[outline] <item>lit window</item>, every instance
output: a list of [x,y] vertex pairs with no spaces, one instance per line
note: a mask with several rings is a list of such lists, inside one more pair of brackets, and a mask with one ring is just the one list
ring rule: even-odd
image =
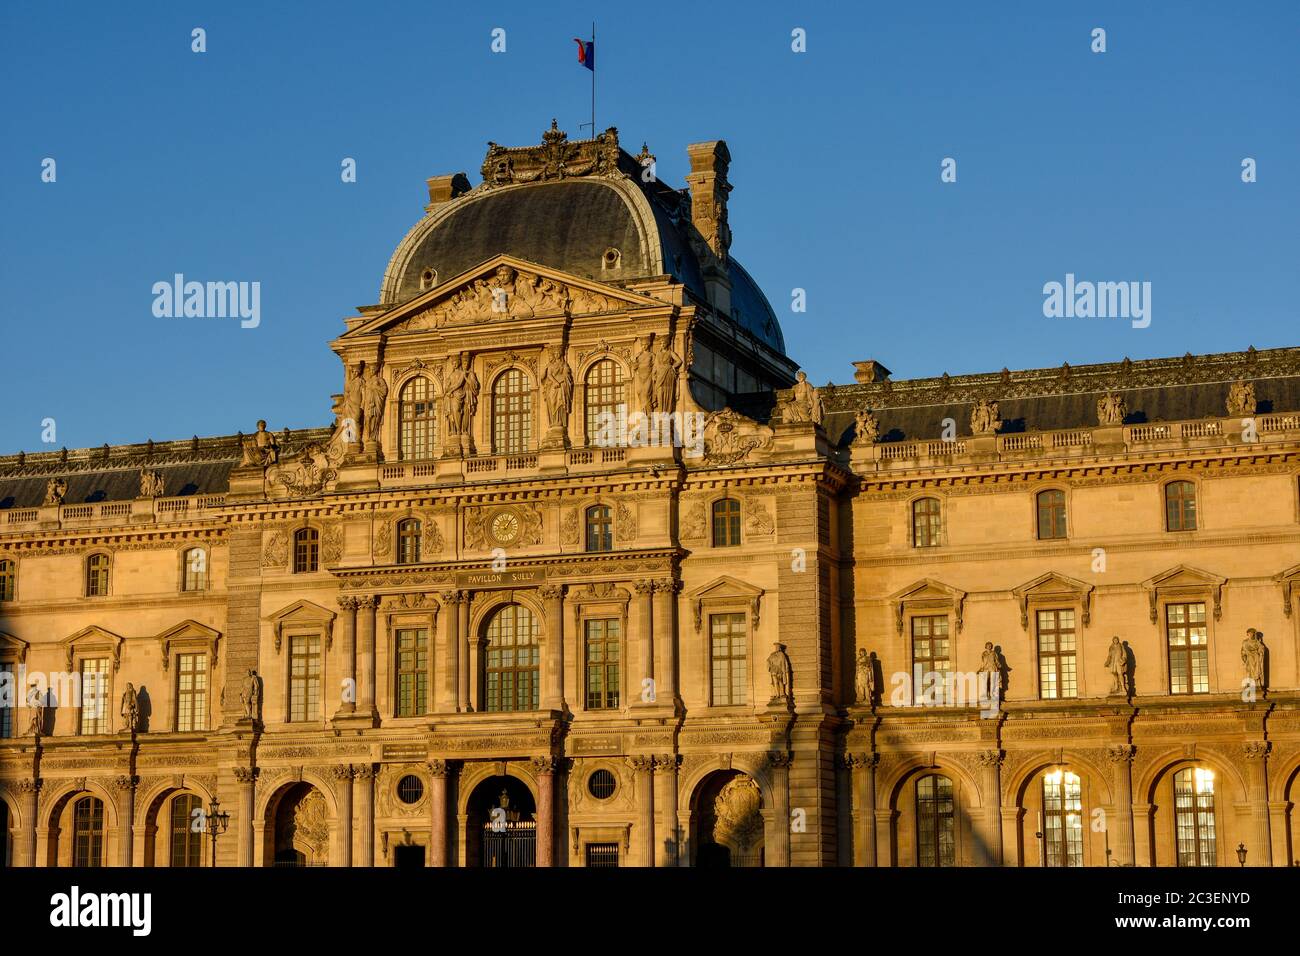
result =
[[1062,539],[1067,537],[1065,494],[1059,490],[1047,490],[1037,494],[1037,522],[1039,539]]
[[727,498],[716,502],[712,505],[713,541],[714,546],[739,546],[741,542],[741,509],[739,500]]
[[1058,867],[1081,867],[1083,863],[1083,839],[1081,781],[1076,774],[1060,770],[1043,774],[1043,829],[1047,865]]
[[1040,695],[1042,699],[1077,698],[1076,642],[1075,612],[1071,609],[1039,610],[1037,616],[1040,681]]
[[940,542],[941,514],[939,499],[934,498],[922,498],[912,503],[913,546],[918,547],[937,547]]
[[185,551],[183,557],[183,581],[182,586],[184,591],[201,591],[207,589],[208,574],[207,561],[207,553],[203,548],[195,547]]
[[746,704],[748,696],[748,637],[746,617],[744,613],[722,613],[709,616],[711,653],[712,691],[712,705],[719,706]]
[[493,431],[493,450],[495,454],[513,455],[527,452],[531,441],[532,411],[532,395],[530,381],[523,371],[512,367],[498,377],[493,387],[492,421]]
[[585,621],[586,707],[590,710],[618,708],[620,697],[620,623],[618,619],[594,619]]
[[517,604],[507,604],[494,614],[487,628],[487,712],[531,711],[539,708],[539,623],[528,608]]
[[1170,604],[1166,606],[1166,617],[1170,678],[1170,693],[1175,694],[1209,693],[1208,658],[1208,635],[1204,603]]
[[611,510],[609,506],[598,505],[587,509],[586,514],[586,550],[590,552],[598,552],[612,550],[613,543]]
[[317,571],[319,566],[319,534],[315,528],[303,528],[296,531],[294,535],[294,573],[305,573]]
[[1196,530],[1197,523],[1195,487],[1191,481],[1176,481],[1165,485],[1166,521],[1167,531],[1185,531]]
[[398,409],[399,425],[398,460],[412,460],[433,458],[436,436],[436,406],[431,383],[424,376],[417,376],[405,384],[401,390]]
[[1175,820],[1177,851],[1178,866],[1216,866],[1215,783],[1213,771],[1202,767],[1189,767],[1177,772],[1174,777]]
[[109,663],[108,658],[84,659],[80,666],[81,688],[80,733],[84,735],[105,734],[109,732],[109,711],[108,707],[109,687],[108,667]]
[[916,787],[917,844],[917,866],[928,867],[955,867],[955,839],[954,816],[955,805],[952,782],[948,777],[934,774],[929,774],[918,779]]

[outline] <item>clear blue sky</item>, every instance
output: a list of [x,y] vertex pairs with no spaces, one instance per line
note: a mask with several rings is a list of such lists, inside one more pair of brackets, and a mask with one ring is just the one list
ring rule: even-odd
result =
[[[423,209],[426,176],[464,169],[476,183],[486,143],[534,144],[554,115],[575,139],[589,111],[589,86],[572,44],[598,18],[599,126],[616,125],[631,150],[648,140],[663,180],[682,186],[688,142],[724,137],[732,152],[734,252],[766,290],[782,322],[789,351],[817,383],[851,381],[851,359],[879,358],[900,377],[1298,344],[1296,277],[1300,235],[1300,3],[1278,2],[803,4],[713,4],[381,3],[5,3],[0,14],[0,286],[3,292],[1,453],[41,450],[41,419],[57,420],[57,448],[250,431],[261,416],[274,428],[326,425],[342,369],[326,345],[356,305],[374,303],[389,254]],[[242,330],[235,320],[155,319],[151,286],[179,271],[191,278],[261,282],[261,327]],[[1070,272],[1082,279],[1151,281],[1153,323],[1044,318],[1042,285]],[[1258,160],[1258,183],[1240,182],[1242,157]],[[339,181],[343,156],[357,159],[358,183]],[[190,52],[192,27],[207,29],[208,53]],[[790,314],[792,288],[807,289],[808,312]],[[943,157],[957,159],[957,183],[939,182]],[[1090,30],[1106,28],[1108,52],[1091,53]],[[807,53],[790,52],[792,28],[807,30]],[[39,181],[44,157],[57,159],[57,183]],[[492,28],[506,29],[507,53],[490,52]]]

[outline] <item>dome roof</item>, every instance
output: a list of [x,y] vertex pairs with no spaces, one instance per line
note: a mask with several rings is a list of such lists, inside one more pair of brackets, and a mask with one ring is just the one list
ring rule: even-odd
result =
[[[505,254],[586,278],[613,283],[670,275],[703,301],[707,301],[698,235],[693,243],[689,195],[656,182],[641,183],[641,162],[617,147],[617,132],[611,129],[596,139],[569,143],[563,133],[551,130],[543,147],[508,149],[492,144],[483,166],[485,181],[474,189],[431,206],[398,247],[388,265],[381,288],[380,305],[389,306],[409,300],[432,286],[462,273],[498,255]],[[784,343],[776,317],[763,292],[734,259],[729,259],[733,321],[774,350],[784,354]]]

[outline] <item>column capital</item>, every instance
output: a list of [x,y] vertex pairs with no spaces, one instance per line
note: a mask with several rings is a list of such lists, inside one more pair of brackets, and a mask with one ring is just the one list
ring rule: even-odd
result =
[[1271,749],[1271,742],[1267,741],[1251,741],[1242,745],[1241,751],[1244,758],[1253,761],[1257,760],[1262,761],[1267,757]]
[[445,778],[451,774],[452,770],[450,761],[442,759],[429,760],[426,765],[432,777],[437,778]]
[[681,758],[679,754],[661,754],[653,756],[653,768],[655,773],[675,773],[679,769]]
[[549,776],[559,772],[562,768],[562,764],[561,759],[553,756],[533,757],[530,762],[534,773],[540,776]]
[[859,752],[861,753],[846,753],[841,756],[841,762],[844,767],[851,770],[858,769],[875,769],[879,763],[879,754],[875,753]]
[[653,593],[654,587],[654,582],[647,580],[639,580],[633,583],[633,589],[638,595],[647,596]]
[[682,585],[681,581],[673,578],[660,578],[650,582],[652,588],[655,593],[663,593],[674,594],[680,591]]
[[364,781],[373,779],[377,777],[378,773],[373,766],[367,764],[352,767],[352,774],[354,779]]
[[980,751],[975,754],[976,761],[982,768],[989,769],[999,769],[1003,761],[1003,752],[999,749],[989,750]]
[[637,755],[626,758],[626,765],[635,772],[640,773],[652,773],[655,767],[655,757],[648,755]]
[[330,769],[331,775],[336,779],[341,781],[346,780],[351,780],[353,777],[353,767],[349,764],[333,765]]
[[112,782],[114,789],[121,791],[133,791],[139,783],[140,778],[138,776],[127,774],[115,776]]
[[1114,744],[1107,747],[1106,753],[1108,761],[1118,764],[1125,763],[1131,763],[1135,755],[1135,747],[1130,744]]
[[13,782],[13,786],[21,793],[35,793],[39,792],[43,785],[43,780],[40,778],[25,778]]
[[260,774],[260,768],[254,767],[234,767],[234,774],[238,782],[242,784],[250,784],[255,782]]
[[783,751],[771,751],[766,754],[766,759],[769,766],[774,769],[786,769],[793,763],[793,757],[790,753]]
[[337,599],[337,604],[340,609],[346,611],[355,611],[358,605],[356,596],[339,596]]
[[457,605],[468,601],[468,591],[452,589],[443,591],[438,594],[439,601],[445,605]]
[[545,600],[550,601],[562,599],[565,592],[565,586],[562,584],[543,584],[538,589],[539,595]]
[[362,595],[353,599],[356,603],[356,607],[360,610],[373,610],[377,608],[379,604],[379,598],[374,595]]

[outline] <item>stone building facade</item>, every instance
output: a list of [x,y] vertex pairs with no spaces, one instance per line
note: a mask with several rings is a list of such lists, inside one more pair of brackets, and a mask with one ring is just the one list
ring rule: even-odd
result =
[[1300,856],[1300,613],[1300,350],[1288,349],[894,382],[879,361],[856,362],[855,383],[813,389],[786,354],[779,324],[763,293],[729,252],[729,154],[723,142],[691,145],[687,190],[658,183],[650,152],[625,153],[614,130],[574,142],[552,126],[539,147],[489,147],[476,188],[463,173],[429,179],[429,205],[390,259],[376,305],[357,310],[332,344],[344,372],[330,427],[0,457],[0,677],[11,701],[0,719],[0,860],[15,866],[642,866],[1193,865],[1236,861],[1281,866]]

